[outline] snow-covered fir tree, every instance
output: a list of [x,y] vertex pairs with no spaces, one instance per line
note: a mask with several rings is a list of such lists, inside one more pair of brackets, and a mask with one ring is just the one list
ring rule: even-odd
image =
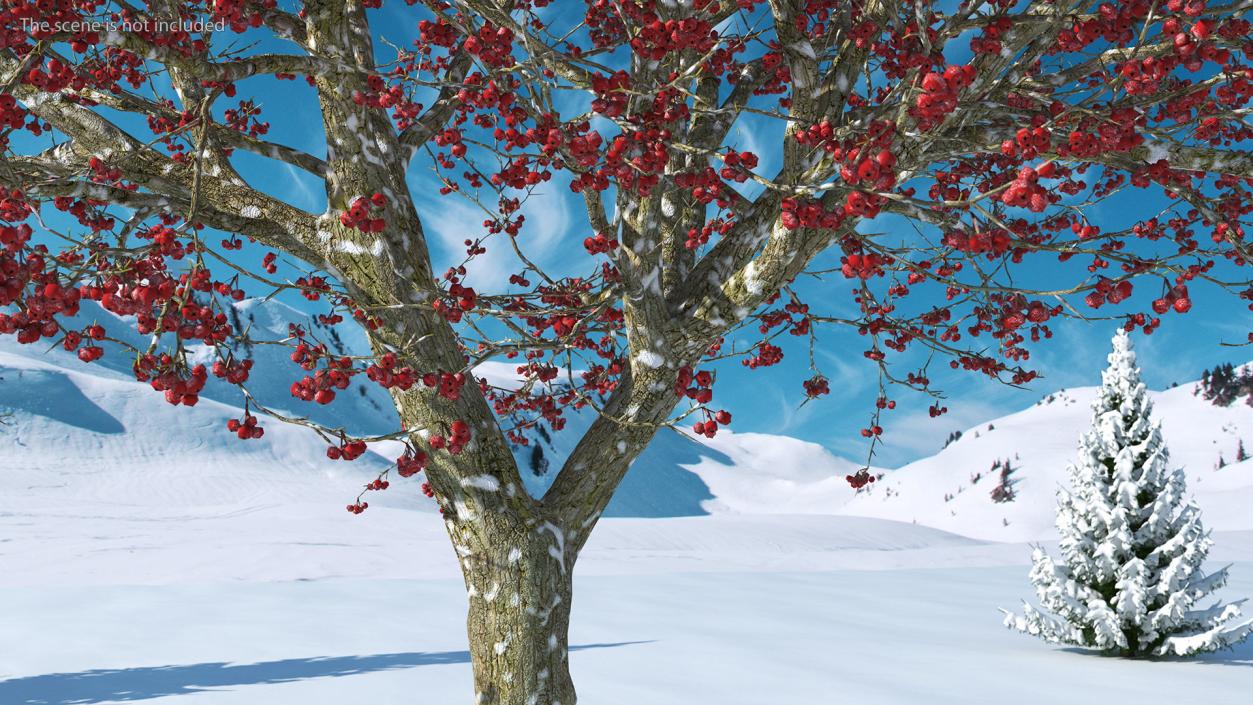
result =
[[1128,336],[1120,331],[1115,337],[1094,409],[1093,425],[1080,439],[1078,461],[1069,467],[1071,490],[1059,492],[1057,525],[1061,538],[1057,561],[1037,546],[1030,575],[1043,610],[1025,604],[1023,616],[1006,612],[1005,625],[1056,643],[1088,647],[1123,656],[1187,655],[1229,647],[1253,632],[1253,620],[1241,620],[1239,604],[1207,604],[1207,597],[1226,583],[1226,569],[1206,574],[1202,567],[1213,541],[1202,526],[1199,508],[1185,497],[1185,475],[1181,468],[1172,468]]

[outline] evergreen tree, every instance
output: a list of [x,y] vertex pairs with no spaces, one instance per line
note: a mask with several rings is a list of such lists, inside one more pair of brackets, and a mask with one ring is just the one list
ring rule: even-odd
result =
[[950,433],[945,442],[943,448],[947,448],[951,444],[958,440],[962,437],[962,432],[959,430]]
[[990,495],[993,501],[999,503],[1014,501],[1016,494],[1014,487],[1017,481],[1011,476],[1018,470],[1012,466],[1010,460],[995,462],[992,469],[994,473],[999,469],[999,482],[992,490]]
[[1202,397],[1217,406],[1229,406],[1240,398],[1246,398],[1246,403],[1253,405],[1253,367],[1235,368],[1230,362],[1216,366],[1213,371],[1205,370],[1199,385],[1199,391]]
[[532,447],[529,459],[529,465],[533,474],[537,476],[541,476],[547,473],[549,466],[549,462],[540,444],[536,443]]
[[1238,439],[1238,443],[1236,453],[1236,462],[1242,462],[1248,459],[1248,455],[1246,451],[1243,443],[1243,439]]
[[1207,575],[1201,569],[1213,541],[1202,526],[1198,507],[1185,499],[1185,477],[1182,469],[1170,469],[1158,422],[1151,420],[1152,407],[1128,336],[1122,331],[1115,337],[1094,409],[1093,426],[1080,439],[1078,462],[1070,466],[1071,491],[1059,493],[1057,524],[1061,536],[1059,560],[1055,560],[1037,546],[1030,575],[1043,610],[1025,604],[1023,617],[1006,612],[1006,626],[1055,642],[1095,648],[1123,656],[1186,655],[1232,646],[1253,631],[1253,620],[1239,621],[1239,604],[1200,606],[1200,602],[1227,582],[1226,568]]

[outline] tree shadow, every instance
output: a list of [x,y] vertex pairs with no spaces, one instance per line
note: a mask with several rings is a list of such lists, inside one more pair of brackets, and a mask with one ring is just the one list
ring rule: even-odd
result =
[[1196,656],[1194,660],[1199,663],[1238,666],[1253,667],[1253,636],[1242,642],[1224,650]]
[[[239,686],[275,684],[314,678],[339,677],[433,665],[461,664],[470,663],[469,651],[447,651],[380,654],[365,656],[318,657],[281,660],[249,664],[214,662],[194,664],[93,670],[74,673],[55,673],[0,681],[0,703],[7,705],[88,705],[107,702],[130,702]],[[617,647],[651,642],[649,641],[587,644],[569,647],[571,651]]]
[[[1170,663],[1231,666],[1253,667],[1253,636],[1243,642],[1223,650],[1190,656],[1160,656],[1130,659],[1125,659],[1150,663]],[[1083,656],[1116,659],[1123,659],[1127,657],[1103,653],[1092,649],[1070,646],[1059,648],[1060,651]]]

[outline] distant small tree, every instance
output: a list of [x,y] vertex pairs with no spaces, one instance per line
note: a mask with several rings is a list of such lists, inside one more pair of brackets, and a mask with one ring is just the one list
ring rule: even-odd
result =
[[1012,465],[1008,459],[1003,461],[996,461],[991,468],[994,473],[999,469],[999,479],[998,483],[991,492],[991,497],[994,502],[1001,503],[1013,501],[1016,497],[1014,487],[1016,480],[1012,477],[1016,470]]
[[1169,469],[1168,453],[1138,368],[1129,336],[1119,331],[1094,409],[1093,427],[1080,438],[1078,462],[1070,466],[1071,491],[1060,493],[1056,523],[1061,535],[1060,559],[1055,561],[1039,547],[1034,550],[1031,578],[1042,606],[1054,617],[1025,604],[1023,617],[1006,612],[1006,626],[1055,642],[1095,648],[1123,656],[1186,655],[1229,647],[1253,632],[1253,620],[1239,621],[1239,603],[1198,608],[1198,602],[1227,582],[1226,568],[1207,575],[1201,569],[1212,543],[1196,505],[1185,500],[1185,476],[1181,468]]
[[1235,458],[1237,462],[1242,462],[1248,459],[1248,455],[1243,444],[1243,440],[1239,438]]
[[542,446],[537,443],[532,446],[529,458],[529,464],[531,472],[537,476],[541,476],[547,473],[549,466],[549,462],[544,453]]
[[943,447],[946,448],[950,445],[958,440],[962,437],[962,432],[959,430],[955,430],[949,434],[945,442]]
[[1203,374],[1197,390],[1202,397],[1217,406],[1229,406],[1241,397],[1253,406],[1253,368],[1247,367],[1238,369],[1228,362],[1217,366],[1212,370],[1206,370]]

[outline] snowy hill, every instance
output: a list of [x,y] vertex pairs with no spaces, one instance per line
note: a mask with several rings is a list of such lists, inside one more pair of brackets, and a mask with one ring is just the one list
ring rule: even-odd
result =
[[[407,577],[455,574],[456,567],[433,502],[419,492],[420,479],[394,479],[389,491],[368,493],[371,510],[361,518],[342,510],[369,480],[392,463],[392,448],[383,442],[355,462],[327,460],[324,443],[310,429],[263,420],[267,432],[262,439],[241,441],[225,429],[226,420],[240,416],[240,408],[204,396],[195,407],[171,407],[160,395],[119,369],[85,364],[61,352],[14,346],[0,350],[0,500],[0,565],[21,567],[7,574],[6,583],[167,584],[193,575],[202,580],[292,580],[344,576]],[[691,571],[694,553],[718,566],[757,566],[763,554],[775,565],[869,565],[887,551],[925,552],[931,546],[979,547],[979,542],[922,527],[842,517],[703,517],[710,512],[729,514],[818,514],[853,495],[842,478],[851,465],[812,443],[760,434],[723,434],[704,444],[676,431],[664,430],[634,467],[612,502],[587,562],[600,572],[616,572],[640,556],[655,564],[659,556]],[[569,431],[538,440],[555,459],[567,451],[589,419],[574,416]],[[522,472],[532,492],[541,493],[554,474],[533,475],[524,463]],[[508,383],[509,365],[491,365],[479,371],[497,383]],[[421,561],[397,560],[397,550]]]
[[[916,522],[973,537],[992,540],[1016,541],[1052,538],[1056,489],[1067,483],[1066,466],[1075,458],[1077,439],[1089,427],[1096,386],[1054,392],[1028,409],[975,426],[935,455],[918,460],[888,474],[871,492],[859,494],[841,513]],[[1232,464],[1240,439],[1253,448],[1253,409],[1239,401],[1228,407],[1219,407],[1193,394],[1194,383],[1150,394],[1170,452],[1171,463],[1186,468],[1190,490],[1202,510],[1205,524],[1215,530],[1253,529],[1253,461]],[[990,495],[999,478],[992,464],[1007,460],[1014,469],[1014,501],[997,503]],[[1221,454],[1228,465],[1216,470]]]
[[[244,511],[273,502],[308,502],[339,511],[375,473],[389,464],[395,449],[382,446],[358,463],[332,462],[323,457],[324,444],[309,431],[269,421],[264,439],[242,442],[224,430],[226,419],[240,416],[238,390],[211,377],[200,405],[192,409],[170,407],[154,392],[133,380],[126,355],[105,355],[99,363],[85,365],[62,350],[20,345],[0,338],[0,411],[14,411],[11,428],[0,440],[0,502],[105,502],[125,505],[222,507],[222,511]],[[626,478],[605,516],[654,518],[726,514],[844,514],[913,522],[985,540],[1018,541],[1052,538],[1054,496],[1089,419],[1094,387],[1053,392],[1031,408],[977,425],[935,455],[890,472],[866,491],[854,494],[843,478],[860,467],[816,444],[784,436],[724,430],[711,440],[663,429]],[[1234,463],[1238,440],[1253,449],[1253,409],[1241,403],[1219,408],[1194,395],[1192,383],[1152,395],[1175,463],[1184,465],[1208,526],[1221,530],[1253,529],[1253,462]],[[249,353],[258,360],[249,389],[271,406],[355,431],[384,432],[395,428],[394,414],[382,389],[359,381],[330,407],[293,400],[287,386],[304,373],[291,363],[283,346],[257,345]],[[282,339],[292,323],[304,326],[330,345],[351,354],[365,351],[365,338],[354,326],[317,327],[307,315],[280,302],[251,300],[237,303],[234,315],[260,339]],[[572,412],[565,432],[531,434],[531,445],[514,449],[526,486],[540,497],[592,418]],[[433,509],[414,483],[399,481],[387,493],[372,493],[369,502],[380,509]],[[993,464],[1007,459],[1013,468],[1015,500],[997,504],[990,496],[999,479]],[[515,365],[503,361],[486,363],[475,372],[501,387],[515,383]],[[20,488],[59,484],[67,491],[23,498]],[[83,324],[112,314],[84,307]],[[1215,471],[1220,455],[1229,464]]]
[[709,487],[713,498],[701,505],[712,513],[760,514],[835,514],[855,496],[845,477],[861,468],[860,464],[832,454],[821,445],[786,436],[747,432],[737,433],[723,428],[714,439],[700,438],[700,445],[717,453],[702,455],[698,463],[684,465]]
[[[0,502],[99,502],[110,508],[138,505],[157,507],[230,505],[239,509],[276,501],[308,500],[336,510],[353,498],[363,484],[395,459],[377,454],[398,450],[383,443],[357,462],[330,461],[324,457],[325,442],[306,429],[263,419],[265,438],[241,442],[224,428],[228,419],[240,417],[242,400],[236,389],[211,378],[196,408],[170,407],[159,394],[133,379],[126,355],[105,355],[99,364],[86,365],[62,350],[18,345],[7,339],[0,341],[0,413],[10,413],[9,428],[0,438]],[[730,461],[719,451],[667,429],[648,450],[607,511],[607,516],[689,516],[706,514],[703,502],[713,499],[706,484],[683,466]],[[256,345],[257,370],[249,384],[250,391],[277,408],[352,429],[379,432],[396,428],[385,394],[376,385],[362,385],[329,407],[295,401],[285,389],[301,372],[287,361],[284,347]],[[535,474],[528,468],[533,446],[516,448],[528,488],[538,496],[551,482],[560,463],[591,419],[574,414],[565,433],[532,435],[551,463],[544,474]],[[239,313],[277,339],[291,322],[305,322],[299,313],[281,304],[244,302]],[[388,492],[371,494],[371,505],[434,508],[417,490],[419,481],[397,481]],[[514,365],[489,362],[477,372],[500,386],[511,384]],[[365,346],[363,341],[352,342],[345,332],[339,340],[351,351]],[[29,493],[24,490],[47,485],[59,486],[58,493]]]
[[[236,388],[211,376],[197,408],[174,408],[132,376],[128,354],[108,354],[89,366],[57,347],[22,346],[5,337],[0,340],[0,411],[14,411],[14,433],[0,441],[0,466],[23,469],[0,476],[0,486],[45,475],[51,468],[93,467],[116,494],[147,496],[151,464],[158,459],[168,467],[152,482],[178,484],[186,464],[232,471],[210,482],[204,470],[193,471],[195,484],[217,487],[203,497],[189,491],[184,503],[211,503],[248,497],[261,484],[282,484],[275,473],[321,477],[321,484],[303,481],[301,490],[336,508],[354,496],[362,483],[392,460],[372,453],[363,463],[330,462],[323,457],[324,443],[309,431],[262,419],[268,434],[261,440],[241,442],[225,431],[225,420],[241,416],[242,396]],[[842,478],[855,467],[814,443],[764,434],[723,432],[715,440],[697,439],[664,428],[628,475],[605,514],[611,517],[697,516],[713,512],[756,513],[831,513],[853,495]],[[276,345],[254,345],[246,353],[256,361],[248,390],[269,407],[353,432],[386,433],[398,426],[385,391],[359,379],[330,406],[294,400],[287,387],[304,373],[288,359],[289,349]],[[303,326],[328,346],[348,354],[361,354],[368,348],[363,334],[355,325],[319,326],[306,314],[278,301],[247,300],[234,305],[235,323],[259,340],[281,340],[292,324]],[[525,484],[533,496],[541,496],[592,419],[589,413],[570,413],[565,431],[530,433],[531,445],[514,448]],[[516,364],[492,360],[475,371],[498,387],[516,384]],[[89,303],[77,318],[84,325],[113,315]],[[411,492],[396,506],[430,503]],[[193,349],[199,362],[212,363],[209,349]],[[143,349],[147,341],[132,332],[126,342]],[[384,505],[390,504],[396,488],[418,483],[395,482]],[[396,450],[382,443],[375,451]],[[126,325],[114,326],[126,336]]]

